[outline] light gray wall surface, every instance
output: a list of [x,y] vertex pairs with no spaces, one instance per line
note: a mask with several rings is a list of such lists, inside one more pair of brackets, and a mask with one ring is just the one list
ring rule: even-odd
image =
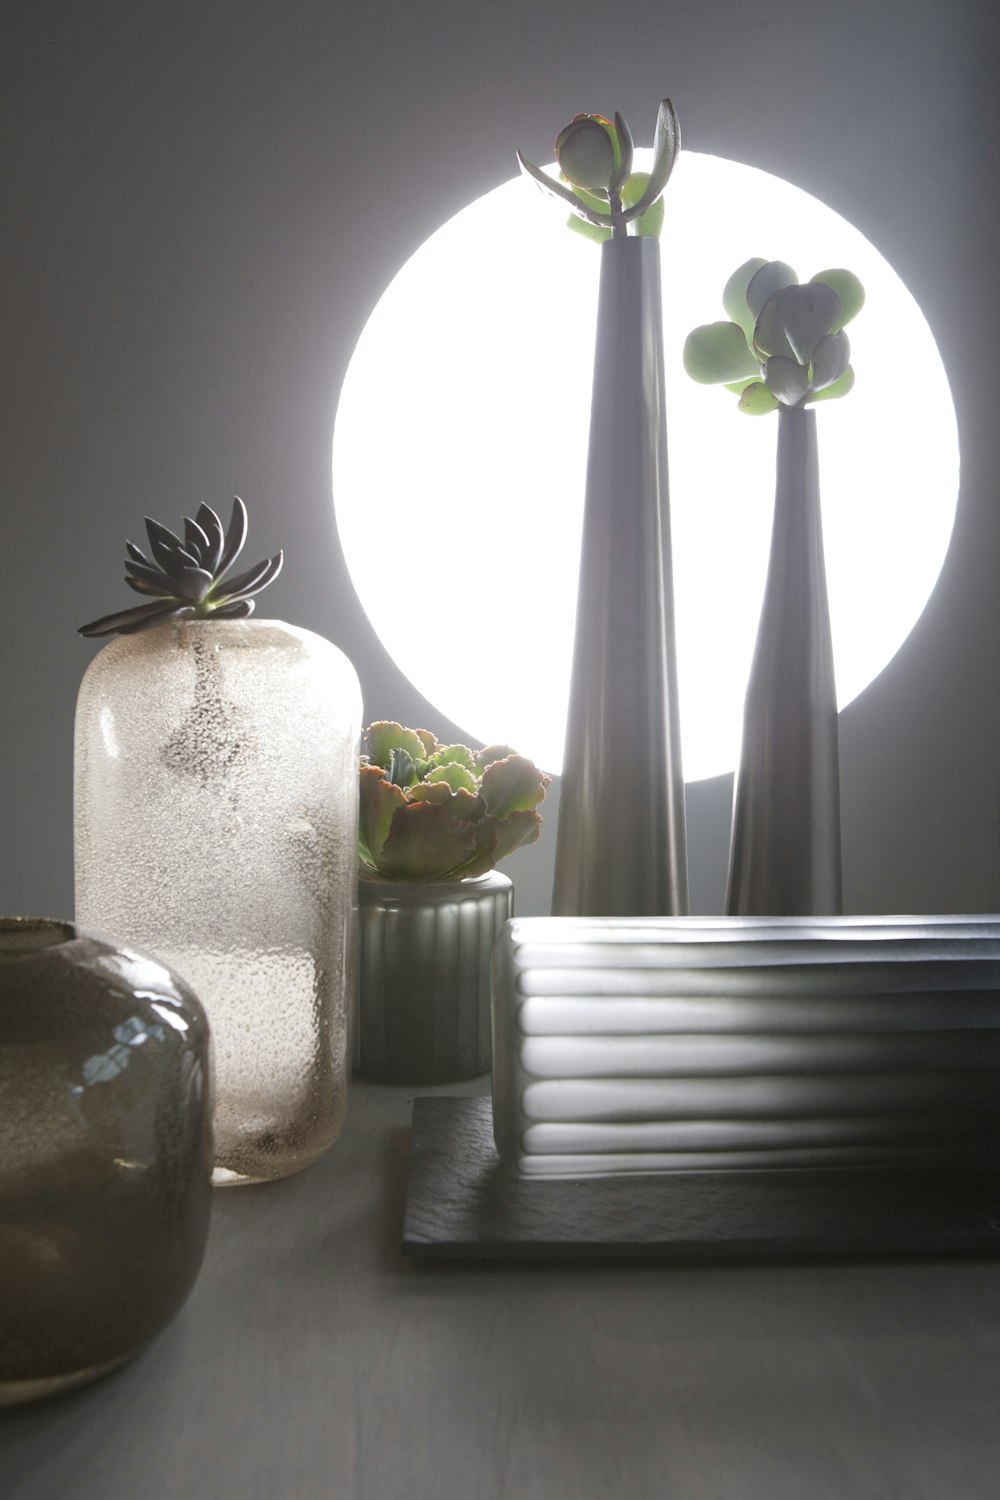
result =
[[[368,718],[389,716],[449,729],[389,662],[356,601],[338,549],[330,492],[330,446],[338,391],[359,332],[386,284],[424,237],[468,201],[514,174],[513,148],[546,160],[554,134],[577,109],[622,110],[642,138],[664,93],[674,98],[689,147],[753,163],[807,188],[852,220],[896,267],[928,316],[953,386],[962,443],[962,487],[954,539],[937,591],[903,651],[841,718],[846,900],[853,911],[991,910],[999,906],[1000,624],[995,583],[1000,537],[995,381],[998,109],[995,76],[1000,32],[994,0],[779,0],[739,3],[435,0],[350,7],[313,0],[174,0],[7,1],[1,17],[3,436],[0,452],[3,576],[0,592],[0,911],[67,915],[72,911],[71,806],[72,719],[76,687],[94,648],[74,634],[79,623],[127,601],[120,574],[124,536],[139,537],[145,512],[175,522],[203,500],[225,506],[236,491],[251,505],[253,558],[284,546],[287,568],[268,594],[267,611],[335,639],[358,665]],[[720,907],[730,778],[688,789],[694,907]],[[542,843],[511,861],[521,913],[546,910],[554,839],[552,816]],[[470,579],[467,626],[495,639],[511,601],[478,599]],[[913,423],[933,419],[920,405],[919,372],[899,371],[914,386]]]

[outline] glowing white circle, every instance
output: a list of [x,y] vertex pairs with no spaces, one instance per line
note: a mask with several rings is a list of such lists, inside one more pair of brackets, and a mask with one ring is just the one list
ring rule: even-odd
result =
[[[401,269],[373,311],[352,357],[338,407],[334,441],[334,493],[340,538],[358,597],[387,650],[414,685],[473,739],[512,743],[553,772],[561,763],[573,634],[600,256],[596,245],[568,231],[560,208],[519,177],[476,200],[431,236]],[[775,418],[746,418],[728,392],[692,384],[680,365],[684,338],[694,325],[722,318],[721,289],[735,267],[754,254],[790,262],[803,280],[825,268],[845,265],[861,277],[867,305],[849,329],[858,384],[847,399],[817,406],[827,569],[840,705],[848,703],[882,670],[909,634],[937,579],[951,533],[958,489],[957,426],[946,375],[927,321],[898,276],[864,236],[827,206],[780,178],[724,159],[686,152],[668,185],[662,248],[665,346],[677,643],[685,776],[692,781],[733,767],[768,552],[774,488]],[[919,370],[922,418],[904,394]]]

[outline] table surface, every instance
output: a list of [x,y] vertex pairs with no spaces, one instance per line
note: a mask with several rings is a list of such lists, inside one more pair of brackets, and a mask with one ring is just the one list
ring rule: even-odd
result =
[[[438,1262],[407,1259],[400,1251],[412,1098],[421,1091],[356,1083],[341,1139],[315,1168],[280,1183],[218,1192],[206,1262],[191,1297],[173,1324],[135,1361],[101,1382],[49,1402],[0,1413],[0,1494],[7,1500],[453,1500],[880,1500],[995,1500],[1000,1490],[1000,1258],[794,1262]],[[482,1092],[484,1081],[456,1092]]]

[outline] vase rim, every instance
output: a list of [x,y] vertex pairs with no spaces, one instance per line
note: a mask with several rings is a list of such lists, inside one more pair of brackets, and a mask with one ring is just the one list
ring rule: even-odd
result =
[[[624,244],[631,245],[642,245],[647,244],[652,246],[658,257],[660,252],[660,242],[650,235],[628,234],[624,236],[613,236],[603,241],[601,245],[602,253],[610,248]],[[608,253],[618,253],[614,249]],[[641,253],[651,253],[649,252],[637,252]]]
[[73,924],[59,919],[17,916],[13,917],[0,917],[0,959],[13,959],[34,954],[73,941],[77,936],[77,930]]
[[413,890],[430,888],[442,890],[454,886],[469,887],[482,885],[499,877],[502,881],[510,883],[510,877],[495,867],[479,875],[439,878],[425,877],[414,879],[405,879],[359,871],[359,883],[368,886],[390,886],[398,889]]
[[215,618],[211,615],[203,616],[185,616],[166,619],[148,629],[155,630],[163,626],[174,629],[209,628],[216,630],[231,629],[235,627],[242,629],[255,629],[262,626],[275,627],[286,629],[299,629],[303,627],[292,626],[277,617],[255,615],[246,616]]

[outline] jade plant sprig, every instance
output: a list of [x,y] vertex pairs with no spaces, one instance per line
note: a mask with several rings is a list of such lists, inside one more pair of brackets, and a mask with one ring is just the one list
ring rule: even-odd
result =
[[561,171],[557,180],[517,152],[519,166],[542,190],[572,207],[571,225],[598,241],[631,233],[658,238],[663,222],[663,193],[680,150],[680,131],[676,113],[668,98],[660,103],[655,130],[651,173],[633,172],[634,142],[625,118],[616,111],[613,121],[599,114],[580,113],[560,132],[555,143],[555,157]]
[[114,633],[133,634],[168,619],[224,619],[251,615],[255,606],[254,596],[276,578],[282,566],[282,551],[234,577],[226,577],[244,547],[247,530],[247,511],[241,498],[234,497],[231,519],[225,532],[218,514],[208,505],[201,505],[194,518],[184,518],[184,539],[150,517],[145,520],[151,556],[127,540],[126,583],[136,592],[150,597],[150,602],[109,614],[79,628],[79,633],[91,637]]
[[460,879],[484,874],[518,847],[538,839],[542,820],[536,809],[551,779],[509,746],[496,744],[477,752],[462,744],[442,745],[430,731],[408,729],[393,721],[378,721],[366,729],[360,768],[359,850],[361,875],[407,881]]
[[860,311],[866,297],[860,280],[847,269],[831,269],[817,273],[808,283],[799,284],[795,271],[784,262],[752,258],[735,270],[723,291],[723,306],[731,320],[699,326],[686,338],[683,356],[686,371],[694,380],[705,384],[720,383],[739,396],[739,409],[751,415],[843,397],[855,384],[846,325]]

